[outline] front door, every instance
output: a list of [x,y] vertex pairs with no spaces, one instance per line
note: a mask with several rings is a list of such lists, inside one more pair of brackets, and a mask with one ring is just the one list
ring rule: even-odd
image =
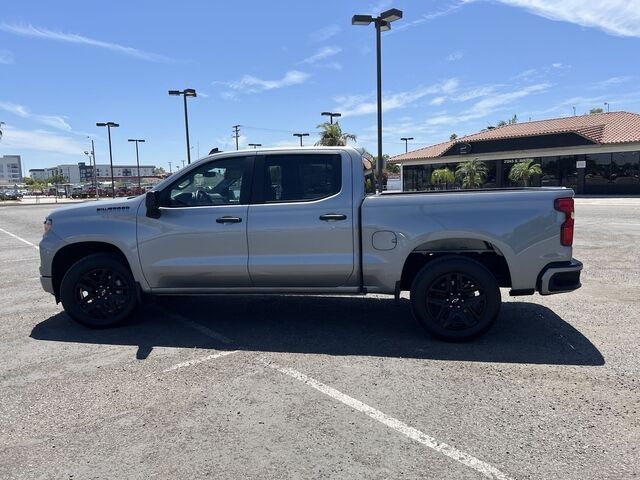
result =
[[138,217],[138,248],[143,272],[151,288],[174,288],[178,289],[232,287],[245,287],[251,284],[248,271],[247,218],[253,156],[247,157],[230,157],[209,161],[182,174],[161,192],[160,218],[148,218],[143,205]]
[[337,287],[346,285],[354,270],[354,214],[349,163],[338,153],[293,153],[275,153],[257,157],[256,162],[254,188],[254,200],[249,208],[248,232],[249,254],[249,271],[254,287]]

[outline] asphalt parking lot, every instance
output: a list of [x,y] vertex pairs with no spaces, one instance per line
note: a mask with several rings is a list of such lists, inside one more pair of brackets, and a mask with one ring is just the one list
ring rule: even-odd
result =
[[462,479],[627,479],[640,477],[640,260],[640,198],[578,198],[574,255],[584,262],[583,289],[568,295],[509,298],[503,290],[504,307],[496,327],[483,338],[468,344],[445,344],[428,338],[413,321],[406,299],[398,307],[390,297],[262,297],[162,298],[138,312],[133,323],[112,330],[92,331],[74,324],[39,286],[37,250],[43,219],[52,206],[0,206],[0,478],[7,478],[306,478],[388,479],[393,478]]

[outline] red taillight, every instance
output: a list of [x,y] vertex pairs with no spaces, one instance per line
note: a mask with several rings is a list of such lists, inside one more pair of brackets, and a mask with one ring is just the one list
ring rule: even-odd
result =
[[574,202],[573,198],[559,198],[555,200],[554,205],[555,210],[559,211],[565,214],[565,220],[561,227],[561,244],[564,246],[571,246],[573,242],[574,224]]

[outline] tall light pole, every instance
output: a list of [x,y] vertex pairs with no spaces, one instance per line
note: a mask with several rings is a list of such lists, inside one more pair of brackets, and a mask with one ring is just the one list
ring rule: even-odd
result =
[[187,97],[197,97],[196,89],[185,89],[181,91],[179,90],[169,90],[167,94],[174,96],[178,96],[182,95],[184,99],[184,107],[185,123],[186,139],[187,155],[187,159],[189,164],[191,163],[189,131],[188,120],[187,101]]
[[136,152],[137,169],[138,183],[138,188],[140,191],[141,187],[140,165],[139,163],[139,152],[138,145],[139,143],[143,143],[146,141],[143,139],[128,139],[128,142],[135,142]]
[[95,195],[96,201],[99,197],[98,193],[97,176],[97,167],[95,154],[95,150],[94,141],[91,137],[87,136],[88,137],[86,138],[91,140],[91,154],[93,158],[93,185],[95,189]]
[[330,124],[333,124],[333,118],[336,117],[341,117],[341,113],[337,112],[328,112],[324,111],[326,112],[321,112],[321,115],[324,116],[329,116],[330,118]]
[[2,126],[6,124],[4,123],[6,122],[0,121],[0,140],[1,140],[3,135]]
[[402,137],[401,140],[405,142],[405,153],[409,152],[408,151],[408,141],[410,140],[414,140],[414,137]]
[[248,143],[248,146],[253,147],[254,147],[255,150],[258,146],[259,147],[263,145],[260,143]]
[[383,183],[382,130],[382,95],[381,54],[381,32],[390,30],[391,26],[391,22],[401,19],[403,15],[402,11],[394,8],[381,13],[377,18],[370,15],[354,15],[352,18],[352,25],[369,25],[374,22],[376,33],[376,47],[377,69],[377,107],[378,159],[377,164],[378,182],[378,191],[382,193]]
[[171,175],[172,171],[172,163],[174,162],[170,161],[168,163],[170,172],[169,172]]
[[609,113],[610,111],[610,106],[608,102],[604,102],[604,104],[606,107],[606,112]]
[[309,136],[309,133],[294,133],[293,136],[299,137],[300,141],[300,145],[302,148],[303,144],[303,137],[308,136]]
[[110,163],[110,168],[112,188],[112,198],[115,198],[115,185],[113,167],[112,151],[111,136],[110,129],[119,127],[119,124],[112,122],[100,122],[95,124],[96,126],[103,127],[107,126],[108,134],[109,153]]

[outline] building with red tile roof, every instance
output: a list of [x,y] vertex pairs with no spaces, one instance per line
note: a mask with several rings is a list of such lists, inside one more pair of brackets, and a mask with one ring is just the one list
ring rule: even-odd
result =
[[621,111],[550,119],[505,125],[422,148],[393,157],[388,161],[402,165],[403,189],[409,191],[434,189],[430,181],[431,171],[438,168],[455,169],[458,163],[476,158],[486,163],[489,170],[486,187],[503,187],[514,186],[509,179],[510,168],[515,163],[531,159],[542,166],[543,174],[533,179],[534,185],[543,186],[565,186],[573,188],[579,193],[610,194],[640,194],[640,114]]

